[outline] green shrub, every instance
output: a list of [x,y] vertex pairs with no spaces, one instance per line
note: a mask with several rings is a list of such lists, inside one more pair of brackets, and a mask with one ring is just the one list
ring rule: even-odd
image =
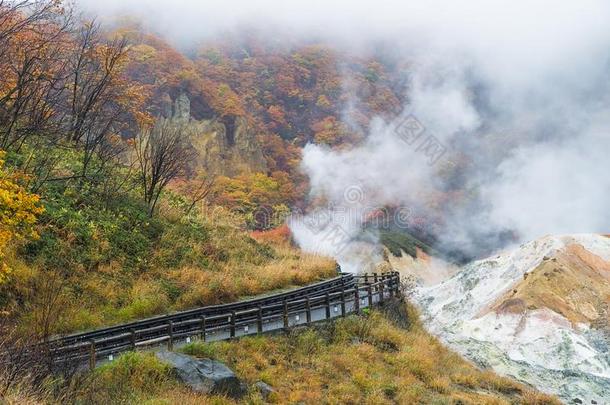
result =
[[173,380],[171,376],[171,367],[157,359],[153,353],[129,352],[121,355],[112,362],[101,366],[91,375],[91,386],[86,390],[85,397],[80,399],[85,403],[105,404],[116,403],[138,403],[169,387]]
[[180,349],[180,351],[188,355],[189,355],[201,358],[206,358],[215,359],[217,356],[218,345],[199,341],[188,344]]
[[415,258],[417,254],[417,248],[419,248],[425,252],[430,253],[432,249],[426,244],[407,233],[391,232],[381,232],[380,237],[380,241],[395,257],[402,257],[402,251]]

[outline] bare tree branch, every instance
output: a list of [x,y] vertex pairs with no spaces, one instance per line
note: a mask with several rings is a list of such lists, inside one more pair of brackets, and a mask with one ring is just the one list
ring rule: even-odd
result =
[[149,208],[149,216],[153,215],[160,195],[170,181],[185,173],[188,163],[194,156],[194,152],[189,142],[186,124],[173,122],[166,119],[160,118],[152,129],[146,129],[140,132],[135,141],[135,153],[139,168],[139,176],[145,200]]

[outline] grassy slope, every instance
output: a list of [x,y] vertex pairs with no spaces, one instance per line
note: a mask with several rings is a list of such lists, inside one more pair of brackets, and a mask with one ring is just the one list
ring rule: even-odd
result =
[[[96,183],[80,184],[76,181],[49,182],[38,191],[46,210],[38,222],[40,239],[13,249],[8,256],[13,271],[9,282],[0,286],[0,310],[15,317],[24,329],[44,333],[45,324],[49,333],[61,333],[93,328],[192,307],[226,302],[276,289],[305,284],[335,275],[335,262],[329,259],[302,253],[281,240],[257,242],[243,227],[243,217],[219,207],[185,215],[187,202],[177,194],[167,193],[162,202],[159,214],[152,218],[148,217],[137,188],[124,188],[106,198],[102,191],[108,181],[121,182],[126,174],[120,167],[115,173],[107,174]],[[57,176],[69,176],[78,169],[78,156],[63,153]],[[19,166],[26,156],[12,154],[9,164]]]
[[[136,191],[122,192],[109,199],[100,199],[99,186],[69,182],[51,182],[39,191],[47,211],[40,219],[39,240],[14,249],[9,256],[13,271],[11,280],[0,289],[0,308],[16,317],[23,329],[35,329],[47,324],[51,333],[74,331],[130,320],[173,310],[226,301],[289,286],[308,283],[335,274],[334,261],[298,252],[280,238],[252,237],[243,230],[243,219],[222,209],[184,217],[185,202],[177,195],[167,194],[158,217],[149,219]],[[259,379],[276,387],[276,402],[374,403],[551,403],[545,397],[529,392],[516,383],[476,369],[446,349],[414,322],[405,329],[380,312],[374,312],[367,317],[352,317],[318,328],[269,337],[254,337],[235,341],[188,347],[189,352],[218,358],[233,367],[250,386]],[[27,384],[13,386],[5,396],[9,403],[230,403],[227,399],[202,397],[189,391],[172,378],[167,367],[150,355],[130,352],[75,384],[48,383],[43,391],[30,392]],[[62,161],[62,174],[73,173],[73,159],[67,155]],[[245,403],[261,403],[260,395],[252,390]],[[13,164],[19,164],[20,156],[13,156]]]
[[413,257],[417,257],[417,250],[418,248],[427,253],[432,253],[433,249],[423,242],[406,232],[388,231],[382,231],[380,234],[380,241],[395,257],[402,257],[402,251]]
[[[251,388],[241,403],[259,404],[264,402],[252,384],[262,380],[273,386],[276,391],[269,400],[276,403],[340,404],[559,404],[556,399],[534,392],[513,380],[499,377],[489,371],[481,371],[441,345],[437,340],[425,332],[417,320],[417,314],[408,306],[397,304],[391,312],[372,311],[368,316],[353,316],[314,328],[295,330],[288,334],[245,338],[233,341],[207,344],[195,343],[182,349],[187,353],[199,356],[216,358],[228,364]],[[235,402],[221,397],[206,397],[191,392],[173,380],[166,368],[150,354],[126,354],[113,364],[102,367],[96,371],[93,384],[80,395],[80,399],[89,403],[105,403],[111,399],[125,403],[173,404],[229,404]],[[404,320],[406,314],[414,321],[407,325]]]

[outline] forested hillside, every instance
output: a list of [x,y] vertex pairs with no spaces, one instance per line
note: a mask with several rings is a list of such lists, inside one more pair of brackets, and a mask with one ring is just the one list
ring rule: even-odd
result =
[[[196,120],[218,120],[226,129],[228,145],[235,143],[240,120],[247,122],[252,142],[258,145],[264,157],[265,169],[245,170],[230,179],[224,178],[216,196],[219,201],[234,206],[295,206],[305,198],[306,180],[299,171],[300,148],[310,142],[344,148],[361,140],[374,116],[393,116],[401,107],[401,95],[405,94],[404,72],[407,67],[384,56],[364,58],[336,49],[324,43],[283,38],[273,43],[254,32],[225,35],[221,38],[191,45],[183,53],[134,22],[128,20],[117,26],[112,34],[125,37],[130,45],[130,57],[125,74],[145,91],[147,112],[152,115],[172,116],[172,104],[183,94],[190,100],[190,116]],[[259,193],[264,195],[251,200],[247,197]],[[263,180],[258,172],[269,177]]]
[[116,19],[107,25],[85,18],[60,1],[0,3],[0,149],[2,153],[2,265],[0,269],[0,304],[7,319],[42,336],[100,326],[177,309],[225,301],[331,275],[335,268],[333,261],[295,251],[283,223],[291,211],[307,204],[307,180],[299,169],[302,147],[310,142],[341,149],[358,142],[364,136],[374,116],[393,116],[403,101],[406,85],[399,79],[407,66],[381,51],[366,58],[318,41],[289,38],[271,41],[252,31],[223,35],[179,49],[131,18]]
[[[275,231],[276,236],[252,238],[251,230],[257,226],[248,215],[259,203],[274,200],[276,205],[289,203],[291,184],[280,175],[245,173],[232,179],[193,172],[195,134],[187,123],[165,117],[158,110],[158,94],[173,95],[189,90],[196,82],[204,86],[188,95],[193,100],[193,116],[236,120],[244,108],[223,110],[224,102],[232,98],[217,96],[204,102],[202,94],[211,94],[201,81],[180,80],[198,65],[151,36],[103,30],[96,22],[80,21],[66,6],[54,1],[0,4],[0,146],[3,149],[0,176],[0,304],[4,324],[16,325],[39,339],[61,332],[87,329],[185,308],[229,301],[270,290],[306,283],[335,274],[332,260],[299,253],[290,244],[289,237]],[[229,85],[218,79],[217,88]],[[237,203],[249,209],[236,210]]]

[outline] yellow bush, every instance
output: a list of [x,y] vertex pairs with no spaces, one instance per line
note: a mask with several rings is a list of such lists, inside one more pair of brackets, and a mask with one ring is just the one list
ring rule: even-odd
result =
[[28,192],[23,186],[19,184],[19,176],[14,173],[8,173],[4,167],[4,160],[5,152],[0,151],[0,284],[5,282],[11,270],[5,261],[5,250],[11,241],[39,237],[33,227],[37,218],[45,209],[39,203],[39,196]]

